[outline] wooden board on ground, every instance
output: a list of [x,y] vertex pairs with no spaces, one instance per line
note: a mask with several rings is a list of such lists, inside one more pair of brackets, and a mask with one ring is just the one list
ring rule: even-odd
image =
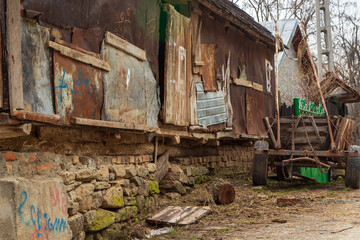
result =
[[203,217],[211,213],[212,211],[210,207],[190,207],[192,206],[185,207],[173,206],[169,206],[157,212],[148,218],[147,221],[151,223],[158,224],[165,224],[186,225],[193,224]]

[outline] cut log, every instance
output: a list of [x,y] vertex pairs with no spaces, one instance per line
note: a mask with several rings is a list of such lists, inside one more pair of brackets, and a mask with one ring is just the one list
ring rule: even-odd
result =
[[217,179],[211,184],[210,189],[211,194],[216,204],[228,204],[232,203],[235,199],[235,190],[233,186],[228,182],[224,180],[220,179]]

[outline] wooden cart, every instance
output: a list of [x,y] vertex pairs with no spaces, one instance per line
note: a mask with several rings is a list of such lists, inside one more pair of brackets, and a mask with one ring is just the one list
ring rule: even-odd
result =
[[335,148],[331,148],[327,118],[325,117],[280,117],[280,132],[281,146],[276,142],[277,124],[276,119],[266,118],[264,120],[268,133],[268,141],[257,141],[255,144],[255,150],[253,168],[253,185],[267,185],[268,166],[272,166],[276,169],[278,180],[292,178],[292,170],[296,167],[307,167],[318,168],[322,171],[327,171],[333,168],[346,169],[345,185],[356,189],[360,189],[360,160],[358,152],[358,147],[350,145],[353,131],[355,126],[355,122],[347,118],[339,116],[330,117],[334,139],[335,144]]

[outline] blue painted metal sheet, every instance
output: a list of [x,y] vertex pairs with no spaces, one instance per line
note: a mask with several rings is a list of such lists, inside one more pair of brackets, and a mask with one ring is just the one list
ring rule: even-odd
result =
[[197,108],[198,124],[205,127],[217,124],[226,122],[227,118],[225,103],[224,98],[224,93],[221,91],[204,93],[204,88],[202,83],[196,83],[197,99]]
[[22,58],[22,63],[24,98],[25,111],[46,114],[54,114],[51,79],[51,71],[50,64],[52,60],[47,43],[50,39],[50,34],[49,29],[41,26],[35,23],[22,20],[21,23],[21,36]]

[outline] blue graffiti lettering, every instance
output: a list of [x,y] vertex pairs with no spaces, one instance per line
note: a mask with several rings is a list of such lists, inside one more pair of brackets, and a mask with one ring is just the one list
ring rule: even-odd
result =
[[35,225],[36,223],[36,222],[33,217],[33,212],[35,215],[35,208],[32,204],[30,208],[30,213],[32,224]]
[[30,224],[30,221],[25,222],[27,221],[25,221],[23,216],[22,213],[22,209],[25,204],[27,200],[27,193],[25,190],[21,192],[20,195],[20,199],[22,196],[23,195],[24,195],[24,199],[22,203],[19,205],[18,209],[18,213],[23,223],[27,226]]
[[[62,78],[61,85],[57,86],[55,86],[55,90],[56,88],[65,89],[67,86],[67,82],[65,85],[64,82],[66,72],[64,71]],[[63,102],[63,96],[62,92],[63,92],[61,89],[60,101]]]
[[44,213],[39,209],[34,207],[34,205],[30,205],[30,213],[29,211],[30,216],[30,220],[26,221],[25,220],[23,214],[23,209],[25,205],[27,202],[28,194],[25,190],[20,193],[20,198],[24,198],[22,202],[19,204],[18,209],[18,213],[21,220],[24,225],[28,226],[31,224],[30,223],[34,226],[36,230],[34,234],[38,238],[42,237],[48,234],[48,233],[55,232],[57,233],[66,232],[66,225],[67,223],[65,219],[61,218],[56,218],[52,223],[52,221],[48,213]]

